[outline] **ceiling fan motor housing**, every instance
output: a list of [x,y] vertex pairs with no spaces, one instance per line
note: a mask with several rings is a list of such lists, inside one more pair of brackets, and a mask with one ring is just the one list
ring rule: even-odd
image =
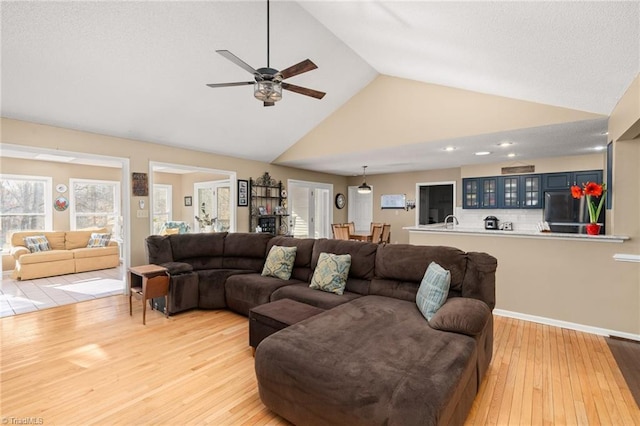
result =
[[[270,68],[265,68],[258,68],[257,70],[260,75],[261,75],[263,80],[268,80],[273,81],[279,83],[283,80],[281,73],[276,69]],[[258,81],[257,76],[256,79]]]

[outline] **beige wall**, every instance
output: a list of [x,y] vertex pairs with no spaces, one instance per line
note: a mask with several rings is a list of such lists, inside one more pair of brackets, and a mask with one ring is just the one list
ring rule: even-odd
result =
[[[391,223],[391,243],[409,243],[409,232],[401,228],[416,225],[416,210],[381,210],[380,205],[380,196],[384,194],[406,194],[408,200],[416,200],[416,183],[429,183],[451,181],[456,182],[456,207],[462,207],[462,177],[491,176],[501,175],[501,167],[512,165],[512,163],[497,163],[486,165],[464,166],[460,168],[445,169],[406,173],[373,175],[367,175],[367,183],[373,186],[373,222]],[[526,162],[535,166],[536,173],[545,173],[566,171],[603,169],[605,165],[605,154],[592,154],[586,155],[536,159]],[[349,185],[358,187],[362,182],[362,177],[349,177]]]
[[[372,175],[367,175],[367,183],[373,187],[373,222],[391,223],[391,243],[409,243],[409,233],[403,227],[416,225],[416,210],[381,210],[381,194],[406,194],[407,200],[416,200],[416,183],[453,181],[457,182],[456,187],[460,189],[460,168],[433,170],[407,173]],[[349,178],[349,186],[359,186],[362,182],[362,176]]]
[[541,104],[393,77],[380,75],[277,159],[276,163],[285,165],[289,161],[300,160],[344,153],[367,152],[374,149],[415,144],[534,127],[585,120],[606,118],[602,115]]
[[[87,153],[129,159],[130,172],[149,172],[149,161],[193,166],[212,169],[236,171],[238,179],[256,178],[268,170],[272,177],[286,184],[287,179],[293,179],[320,182],[334,185],[334,193],[341,192],[346,193],[346,177],[313,172],[255,161],[234,158],[179,148],[67,129],[10,119],[2,118],[1,125],[3,143],[82,153]],[[149,233],[151,218],[136,218],[136,207],[139,200],[144,199],[149,206],[149,197],[131,197],[131,213],[129,218],[131,234],[131,265],[146,264],[144,245],[144,239]],[[248,232],[248,207],[238,207],[236,220],[238,232]],[[334,221],[346,221],[346,211],[334,209]],[[128,188],[123,188],[123,196],[128,193]]]
[[[640,263],[620,262],[613,259],[614,254],[640,255],[640,141],[635,130],[640,122],[640,91],[637,77],[613,112],[609,122],[609,134],[613,142],[613,181],[612,190],[611,233],[631,237],[622,244],[585,241],[540,240],[511,237],[444,235],[413,233],[410,240],[417,244],[442,244],[455,246],[465,250],[489,252],[498,259],[496,287],[498,309],[586,325],[615,331],[640,340]],[[466,168],[466,172],[474,173],[481,170]],[[633,134],[634,139],[620,139]],[[592,157],[588,162],[601,160]]]
[[410,239],[412,244],[454,246],[466,251],[487,252],[498,259],[496,278],[496,308],[503,310],[627,333],[640,337],[640,283],[638,279],[638,264],[614,261],[613,254],[629,251],[631,242],[619,243],[609,243],[586,241],[570,241],[520,238],[511,236],[505,237],[423,233],[413,232]]
[[611,140],[631,140],[640,137],[640,73],[636,77],[614,109],[609,120],[609,136]]

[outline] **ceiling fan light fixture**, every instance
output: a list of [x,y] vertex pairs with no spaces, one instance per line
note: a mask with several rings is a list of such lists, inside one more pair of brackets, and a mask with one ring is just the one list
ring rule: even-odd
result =
[[372,187],[367,184],[366,181],[366,170],[367,166],[363,166],[363,183],[359,186],[357,190],[359,194],[368,194],[372,192]]
[[259,81],[254,84],[254,97],[259,100],[263,102],[276,102],[282,99],[282,87],[281,83],[267,80],[263,81]]

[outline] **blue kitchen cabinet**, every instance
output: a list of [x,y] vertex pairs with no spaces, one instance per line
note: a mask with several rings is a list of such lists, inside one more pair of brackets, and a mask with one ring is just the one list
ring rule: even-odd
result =
[[468,209],[491,208],[498,208],[498,198],[497,194],[498,190],[498,177],[484,177],[482,178],[467,178],[463,179],[463,208]]

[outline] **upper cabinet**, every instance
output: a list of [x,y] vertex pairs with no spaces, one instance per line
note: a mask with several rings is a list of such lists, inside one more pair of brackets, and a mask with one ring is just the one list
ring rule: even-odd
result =
[[498,198],[497,194],[498,190],[498,177],[487,177],[485,178],[467,178],[463,179],[463,208],[473,209],[476,208],[497,208],[498,204]]
[[541,175],[515,175],[513,176],[502,176],[498,178],[498,208],[503,208],[507,209],[512,208],[535,209],[542,208],[542,196]]
[[602,170],[592,170],[588,171],[581,171],[539,174],[511,175],[491,177],[463,178],[463,208],[468,209],[543,209],[543,197],[544,191],[567,190],[573,185],[581,185],[587,182],[601,183],[603,175]]
[[588,171],[583,171],[567,172],[543,174],[543,190],[546,191],[568,189],[573,185],[581,186],[585,183],[589,182],[602,183],[603,171],[601,170],[592,170]]

